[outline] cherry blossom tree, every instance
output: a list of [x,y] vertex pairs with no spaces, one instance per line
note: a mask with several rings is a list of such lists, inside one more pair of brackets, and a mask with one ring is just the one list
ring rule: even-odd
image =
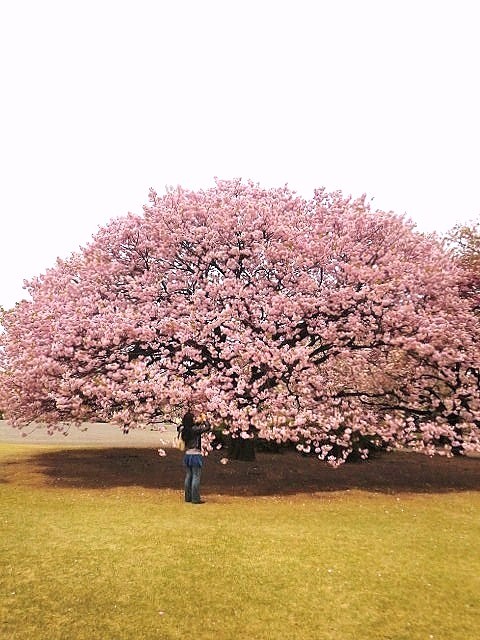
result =
[[101,228],[88,246],[29,283],[32,302],[22,302],[4,317],[4,374],[0,397],[7,418],[20,427],[36,420],[56,430],[64,423],[91,420],[115,421],[128,428],[172,418],[188,406],[206,414],[211,424],[246,442],[254,437],[281,443],[294,443],[299,451],[339,465],[354,451],[365,457],[372,446],[405,446],[432,454],[439,451],[448,454],[460,444],[465,452],[479,448],[479,370],[478,323],[468,298],[460,295],[465,273],[436,237],[419,234],[411,223],[392,213],[370,210],[365,198],[353,199],[319,189],[309,201],[284,188],[267,190],[242,181],[218,181],[213,189],[195,192],[178,187],[160,196],[152,190],[142,216],[130,214]]

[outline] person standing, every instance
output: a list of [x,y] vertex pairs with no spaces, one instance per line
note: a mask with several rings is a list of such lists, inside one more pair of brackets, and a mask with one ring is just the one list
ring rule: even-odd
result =
[[191,411],[187,411],[182,419],[182,423],[178,428],[178,433],[185,444],[184,467],[185,465],[185,501],[194,504],[203,504],[204,502],[200,496],[200,483],[203,464],[203,458],[201,444],[201,435],[211,429],[207,424],[202,425],[195,422],[194,416]]

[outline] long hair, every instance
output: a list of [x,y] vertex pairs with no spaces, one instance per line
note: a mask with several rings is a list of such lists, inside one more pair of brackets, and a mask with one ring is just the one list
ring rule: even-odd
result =
[[184,415],[182,419],[182,423],[180,427],[180,436],[184,442],[191,438],[193,428],[194,424],[194,418],[193,414],[188,410]]

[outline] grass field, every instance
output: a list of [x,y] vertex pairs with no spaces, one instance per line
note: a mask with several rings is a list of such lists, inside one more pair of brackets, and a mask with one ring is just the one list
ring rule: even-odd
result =
[[[394,482],[402,474],[402,458],[391,465],[392,487],[383,479],[383,491],[372,481],[372,487],[356,488],[354,480],[345,483],[346,473],[375,477],[375,462],[331,475],[327,491],[317,490],[304,479],[308,492],[303,494],[301,479],[279,490],[267,482],[265,468],[282,468],[283,478],[294,477],[301,460],[288,457],[260,457],[253,467],[242,463],[224,468],[215,457],[208,461],[204,476],[205,506],[184,505],[180,488],[182,471],[176,451],[162,460],[148,451],[119,455],[95,449],[79,451],[36,446],[0,445],[0,638],[7,640],[101,640],[199,639],[431,640],[476,640],[480,635],[480,485],[475,489],[480,460],[468,461],[455,491],[455,473],[448,466],[449,482],[414,490]],[[249,477],[258,490],[243,491],[240,477]],[[419,465],[428,465],[428,459],[417,459]],[[232,490],[232,480],[241,490]],[[258,484],[264,476],[263,492]],[[341,490],[334,489],[335,477]]]

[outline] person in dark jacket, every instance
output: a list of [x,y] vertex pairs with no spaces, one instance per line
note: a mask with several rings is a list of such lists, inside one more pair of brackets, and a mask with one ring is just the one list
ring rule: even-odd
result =
[[195,504],[201,504],[204,502],[200,496],[200,483],[203,460],[201,444],[201,434],[211,430],[209,426],[196,423],[192,413],[189,411],[182,417],[182,423],[178,429],[179,434],[185,444],[185,449],[184,464],[186,472],[185,479],[185,501]]

